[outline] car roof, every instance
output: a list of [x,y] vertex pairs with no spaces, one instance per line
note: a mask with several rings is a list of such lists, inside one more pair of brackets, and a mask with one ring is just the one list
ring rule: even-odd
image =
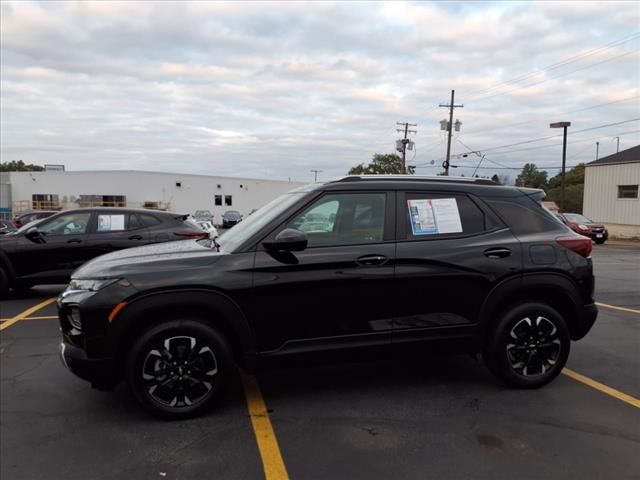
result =
[[92,212],[109,212],[138,213],[171,216],[171,217],[188,216],[188,214],[180,214],[182,213],[168,211],[151,209],[139,208],[117,207],[80,207],[82,208],[77,208],[58,211],[57,213],[83,212],[87,211]]

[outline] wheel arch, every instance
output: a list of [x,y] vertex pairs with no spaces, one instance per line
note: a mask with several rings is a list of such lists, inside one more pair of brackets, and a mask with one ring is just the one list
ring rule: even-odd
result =
[[7,254],[4,250],[0,250],[0,266],[4,269],[8,276],[10,283],[15,281],[16,275],[11,260]]
[[128,302],[124,308],[113,318],[111,340],[120,372],[126,354],[135,340],[142,332],[167,318],[174,318],[181,315],[198,318],[205,323],[220,330],[229,339],[235,360],[244,366],[253,367],[256,355],[256,346],[254,333],[240,307],[230,296],[223,292],[204,289],[186,289],[182,290],[167,290],[151,292],[143,294]]
[[508,280],[498,285],[492,290],[482,306],[479,318],[482,343],[484,344],[486,339],[504,311],[516,305],[526,302],[540,302],[548,305],[558,311],[566,322],[572,339],[578,338],[580,334],[579,315],[579,307],[581,303],[580,291],[574,281],[562,274],[546,272],[527,274]]

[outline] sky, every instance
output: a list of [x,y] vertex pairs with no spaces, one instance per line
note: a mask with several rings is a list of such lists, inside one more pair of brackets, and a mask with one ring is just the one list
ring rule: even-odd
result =
[[640,3],[636,2],[346,2],[160,2],[144,1],[50,2],[1,2],[0,160],[41,164],[64,164],[68,170],[140,170],[312,181],[316,169],[321,180],[339,177],[359,163],[368,163],[375,153],[394,153],[398,122],[416,123],[415,150],[407,152],[407,163],[426,176],[438,174],[446,152],[446,132],[440,129],[452,88],[456,91],[454,118],[462,123],[452,139],[452,175],[508,175],[513,182],[524,162],[533,162],[553,175],[558,173],[562,155],[562,131],[549,129],[550,122],[569,121],[567,166],[594,160],[598,141],[599,157],[615,153],[618,140],[620,150],[640,144]]

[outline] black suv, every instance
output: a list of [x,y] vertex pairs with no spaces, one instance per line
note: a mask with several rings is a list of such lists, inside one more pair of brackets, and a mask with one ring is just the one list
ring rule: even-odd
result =
[[174,418],[196,415],[209,407],[237,363],[249,369],[259,360],[313,352],[326,354],[367,349],[418,346],[423,351],[481,352],[490,370],[507,385],[524,388],[540,387],[558,375],[568,359],[571,340],[579,340],[590,330],[596,318],[590,239],[575,234],[538,203],[545,194],[539,190],[501,186],[485,180],[399,176],[352,176],[299,189],[279,197],[217,239],[186,240],[115,252],[92,260],[74,273],[68,289],[57,299],[62,332],[61,357],[70,371],[106,390],[125,378],[140,403],[156,415]]

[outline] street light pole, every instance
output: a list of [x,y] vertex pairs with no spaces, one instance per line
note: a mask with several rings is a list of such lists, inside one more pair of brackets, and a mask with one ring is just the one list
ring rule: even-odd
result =
[[563,153],[562,160],[561,183],[561,199],[560,212],[564,212],[565,200],[565,178],[566,156],[567,130],[568,127],[571,126],[571,122],[558,122],[549,124],[551,128],[563,128]]

